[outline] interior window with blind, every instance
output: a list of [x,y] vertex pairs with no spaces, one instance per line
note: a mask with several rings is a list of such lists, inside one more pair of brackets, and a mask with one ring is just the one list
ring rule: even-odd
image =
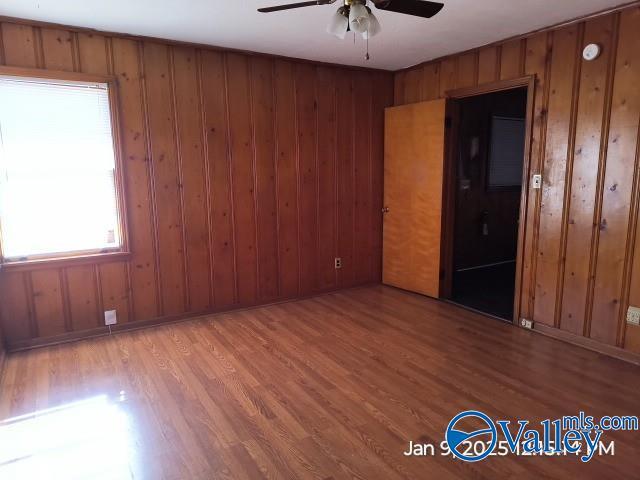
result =
[[2,256],[4,262],[31,260],[118,251],[122,247],[115,172],[116,164],[115,160],[109,97],[109,83],[68,82],[18,77],[0,76],[0,225]]
[[525,142],[525,118],[493,116],[491,123],[491,135],[489,161],[488,188],[520,187],[522,183],[523,161]]

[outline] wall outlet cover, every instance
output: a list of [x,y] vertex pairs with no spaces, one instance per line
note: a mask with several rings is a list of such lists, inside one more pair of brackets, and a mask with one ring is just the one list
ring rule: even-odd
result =
[[341,259],[340,257],[336,257],[335,260],[335,269],[341,269],[342,266]]
[[640,326],[640,307],[637,307],[629,306],[627,314],[627,323]]
[[110,310],[104,312],[105,324],[107,326],[113,325],[117,324],[117,315],[116,310]]
[[523,328],[532,329],[533,327],[533,321],[528,319],[522,318],[520,322],[520,324]]

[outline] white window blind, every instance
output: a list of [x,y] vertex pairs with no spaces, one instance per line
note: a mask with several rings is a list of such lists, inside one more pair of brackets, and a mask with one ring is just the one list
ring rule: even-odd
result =
[[83,252],[93,252],[117,249],[121,246],[115,180],[115,165],[111,126],[108,84],[65,83],[47,80],[10,77],[0,77],[0,222],[3,258],[10,260]]

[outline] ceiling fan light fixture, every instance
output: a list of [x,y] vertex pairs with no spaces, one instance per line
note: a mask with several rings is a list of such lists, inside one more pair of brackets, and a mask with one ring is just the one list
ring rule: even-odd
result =
[[337,11],[333,16],[327,28],[327,32],[341,39],[344,39],[347,33],[349,26],[349,19],[346,13],[345,7],[340,7]]
[[351,30],[358,33],[362,33],[366,32],[369,27],[369,13],[363,4],[359,3],[351,4],[349,18],[349,23]]
[[369,15],[369,22],[368,27],[366,31],[362,33],[363,39],[368,39],[373,37],[381,32],[381,26],[376,16],[372,13],[368,7],[367,8]]

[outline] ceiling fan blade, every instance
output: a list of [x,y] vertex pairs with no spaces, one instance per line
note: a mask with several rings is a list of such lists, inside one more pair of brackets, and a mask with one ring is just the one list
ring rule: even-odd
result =
[[426,18],[430,18],[437,14],[444,7],[443,3],[419,0],[372,0],[377,8],[383,10]]
[[321,5],[333,3],[337,0],[313,0],[315,1],[310,1],[294,3],[281,5],[270,7],[259,8],[258,12],[266,13],[285,10],[311,6]]

